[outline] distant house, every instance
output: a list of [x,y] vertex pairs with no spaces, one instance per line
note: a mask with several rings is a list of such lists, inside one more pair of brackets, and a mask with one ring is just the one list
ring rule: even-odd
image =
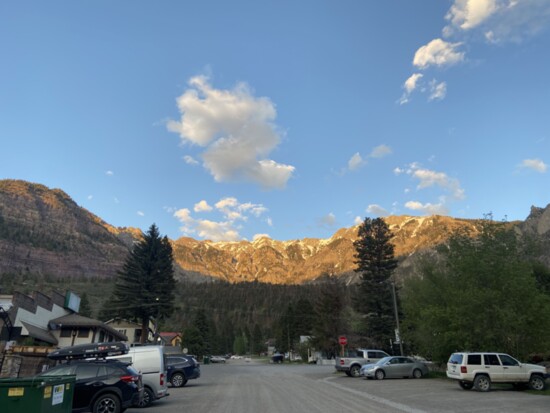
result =
[[16,344],[63,347],[71,345],[105,341],[126,341],[128,337],[100,321],[82,316],[78,314],[80,299],[77,295],[69,291],[64,295],[58,292],[52,292],[51,297],[36,291],[30,296],[17,292],[12,295],[0,295],[1,315],[0,320],[0,341],[12,342]]
[[180,333],[174,332],[160,332],[160,337],[165,346],[181,347],[182,339],[182,337]]
[[[104,323],[111,327],[127,337],[129,345],[137,344],[141,343],[142,326],[141,323],[138,323],[124,319],[118,318],[109,320]],[[154,342],[154,337],[153,333],[154,331],[154,326],[152,322],[150,322],[148,328],[147,337],[146,342]]]
[[128,341],[127,336],[103,322],[73,313],[51,320],[50,323],[51,334],[57,339],[59,347],[90,343],[120,341]]

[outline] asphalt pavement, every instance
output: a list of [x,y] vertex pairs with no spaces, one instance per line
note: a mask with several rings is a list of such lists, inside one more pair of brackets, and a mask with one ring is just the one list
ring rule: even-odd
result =
[[226,364],[201,365],[201,377],[196,380],[190,380],[185,387],[169,389],[170,396],[156,402],[147,409],[129,409],[126,413],[178,413],[182,412],[229,413],[347,413],[357,412],[374,413],[480,412],[487,413],[550,412],[550,397],[512,390],[504,387],[487,393],[461,390],[455,382],[444,379],[388,379],[380,381],[351,378],[335,372],[332,366],[269,364],[256,361],[228,360]]

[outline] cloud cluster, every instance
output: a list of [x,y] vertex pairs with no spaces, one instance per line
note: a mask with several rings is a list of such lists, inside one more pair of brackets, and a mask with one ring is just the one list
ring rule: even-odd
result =
[[[444,18],[448,23],[442,28],[442,38],[435,38],[419,48],[414,55],[412,64],[418,70],[425,71],[431,67],[439,68],[452,67],[466,60],[466,54],[464,50],[468,43],[481,40],[489,44],[509,42],[521,42],[524,38],[536,35],[549,25],[550,19],[550,2],[546,0],[455,0]],[[402,87],[404,91],[398,103],[402,105],[408,103],[413,92],[418,91],[429,94],[428,101],[445,99],[447,86],[445,82],[440,81],[434,78],[424,83],[424,73],[415,72],[404,83]]]
[[544,173],[547,171],[548,165],[543,162],[542,160],[538,159],[524,159],[519,167],[523,168],[530,169],[540,173]]
[[[342,176],[346,171],[355,171],[359,169],[363,166],[367,164],[367,159],[363,158],[359,152],[357,152],[348,160],[347,167],[341,171]],[[372,151],[367,156],[367,158],[382,158],[392,153],[392,148],[386,145],[382,144],[372,149]]]
[[[294,166],[278,163],[266,157],[278,146],[281,140],[280,133],[275,125],[276,111],[274,104],[267,98],[255,98],[246,84],[240,82],[233,90],[221,90],[213,88],[205,75],[190,78],[189,87],[177,100],[177,105],[181,115],[180,121],[171,120],[166,124],[169,131],[178,133],[182,141],[204,147],[205,151],[201,154],[203,165],[218,182],[239,181],[254,182],[267,189],[284,188],[294,172]],[[197,160],[187,155],[184,160],[189,164],[194,164]]]
[[[173,215],[183,224],[180,228],[183,234],[188,236],[195,235],[201,238],[216,241],[238,241],[242,239],[238,231],[242,228],[242,223],[248,221],[250,216],[260,218],[268,209],[261,204],[245,203],[240,203],[235,197],[228,197],[219,200],[214,206],[209,205],[206,200],[202,200],[195,204],[193,210],[196,213],[205,213],[216,212],[222,216],[222,221],[217,221],[193,217],[189,209],[185,208],[175,211]],[[266,233],[261,235],[268,236]]]
[[465,199],[465,192],[456,178],[449,177],[446,173],[432,170],[421,167],[419,163],[413,163],[404,168],[395,168],[393,172],[397,175],[405,174],[410,176],[414,180],[418,181],[417,190],[420,190],[432,187],[437,187],[443,190],[446,195],[439,196],[439,202],[434,204],[430,203],[422,203],[418,201],[409,201],[405,203],[405,208],[426,214],[435,214],[444,215],[448,214],[448,209],[446,205],[448,202],[461,200]]

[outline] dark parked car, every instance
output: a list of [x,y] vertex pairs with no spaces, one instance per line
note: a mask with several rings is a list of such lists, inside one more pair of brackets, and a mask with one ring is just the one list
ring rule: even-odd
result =
[[200,377],[200,365],[193,356],[183,355],[179,355],[177,356],[171,356],[167,357],[167,370],[168,382],[174,387],[182,387],[191,379],[196,379]]
[[86,412],[99,413],[121,413],[127,408],[139,404],[143,394],[142,376],[128,363],[114,360],[74,360],[52,367],[38,376],[55,376],[76,375],[76,380],[73,399],[72,413]]
[[279,353],[275,353],[272,357],[272,362],[275,363],[282,363],[284,360],[284,355]]

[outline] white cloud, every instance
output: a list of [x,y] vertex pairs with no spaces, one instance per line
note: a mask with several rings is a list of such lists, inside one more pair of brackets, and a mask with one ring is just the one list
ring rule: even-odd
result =
[[382,207],[376,204],[372,204],[367,207],[366,212],[372,215],[378,216],[379,217],[383,217],[388,215],[388,211]]
[[430,94],[428,100],[432,101],[433,100],[441,100],[445,98],[447,89],[446,82],[442,82],[438,83],[434,78],[430,83],[429,85],[430,89]]
[[93,195],[88,195],[87,199],[90,200],[94,199],[93,198]]
[[439,38],[437,38],[429,42],[428,44],[421,47],[416,51],[413,61],[413,65],[421,69],[425,69],[431,66],[452,66],[464,60],[464,53],[457,50],[462,43],[453,43],[447,42]]
[[405,91],[402,96],[398,101],[401,105],[405,104],[409,102],[410,95],[415,91],[419,83],[423,76],[423,74],[419,73],[414,73],[404,82],[403,87]]
[[453,26],[458,27],[463,30],[468,30],[478,26],[486,20],[497,11],[499,2],[496,0],[456,0],[447,14],[445,18],[450,21]]
[[386,156],[392,153],[392,149],[388,146],[383,144],[378,146],[373,149],[370,155],[371,158],[381,158]]
[[336,219],[335,215],[331,212],[326,215],[322,217],[318,220],[320,226],[331,227],[333,227],[336,223]]
[[[241,227],[239,223],[247,222],[250,216],[258,218],[269,209],[260,204],[246,203],[240,203],[235,197],[227,197],[218,201],[214,206],[216,210],[224,218],[218,221],[194,218],[188,208],[183,208],[175,211],[173,215],[184,225],[179,229],[186,235],[196,235],[204,239],[208,239],[214,241],[236,241],[242,239],[239,233]],[[209,212],[215,209],[204,200],[194,204],[194,212]]]
[[466,32],[477,30],[483,34],[483,39],[490,43],[521,42],[526,38],[534,36],[548,28],[550,20],[550,2],[546,0],[456,0],[445,17],[450,22],[443,30],[444,36],[459,36]]
[[137,211],[137,215],[142,217],[145,216],[145,213],[141,211]]
[[266,222],[268,225],[268,226],[272,227],[273,225],[273,223],[272,218],[268,217],[266,220]]
[[348,164],[348,168],[350,171],[354,171],[358,169],[363,165],[365,164],[365,162],[359,153],[357,152],[349,159]]
[[108,176],[113,176],[114,174],[114,172],[110,170],[109,170],[104,173]]
[[523,160],[520,166],[523,168],[531,169],[537,172],[541,173],[545,173],[548,167],[549,166],[542,161],[543,160],[537,159],[526,159],[524,160]]
[[190,88],[176,100],[181,116],[179,121],[170,120],[167,124],[168,130],[179,134],[183,141],[198,145],[206,148],[202,154],[203,164],[218,182],[237,181],[245,181],[254,182],[267,189],[284,188],[296,168],[290,165],[281,164],[266,158],[279,144],[281,140],[280,133],[274,123],[276,112],[274,104],[267,98],[255,98],[245,83],[239,83],[233,90],[220,90],[212,88],[206,76],[198,76],[190,79],[189,84]]
[[258,239],[265,238],[269,238],[269,239],[271,238],[269,234],[263,234],[259,233],[261,234],[255,234],[253,237],[253,241],[260,240]]
[[429,215],[447,215],[448,211],[446,207],[441,203],[437,204],[433,204],[429,203],[423,204],[417,201],[409,201],[405,203],[405,207],[409,209],[423,213]]
[[354,224],[356,225],[360,225],[363,221],[363,218],[359,216],[356,216],[354,220]]
[[197,165],[200,163],[192,157],[193,156],[187,155],[183,157],[183,158],[186,164],[193,165]]
[[212,211],[213,208],[204,200],[201,200],[201,201],[195,204],[194,207],[194,211],[197,212],[207,212]]
[[457,179],[449,177],[446,173],[422,168],[417,164],[415,162],[407,171],[407,173],[420,181],[417,187],[419,189],[423,189],[434,186],[440,187],[450,192],[455,200],[461,200],[465,198],[465,191],[461,188],[460,183]]

